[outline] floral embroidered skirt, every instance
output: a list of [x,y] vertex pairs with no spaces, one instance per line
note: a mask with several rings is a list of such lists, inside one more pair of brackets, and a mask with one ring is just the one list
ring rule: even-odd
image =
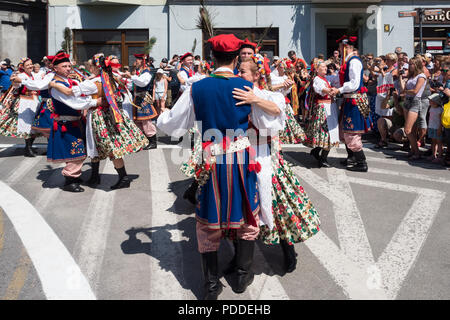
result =
[[26,133],[18,133],[18,122],[19,116],[18,114],[20,97],[15,97],[11,102],[10,106],[6,105],[1,106],[4,107],[0,111],[0,135],[17,138],[23,138],[27,139],[31,137],[31,135]]
[[188,160],[182,163],[180,170],[183,173],[188,177],[194,177],[195,175],[195,171],[196,165],[201,163],[202,161],[202,144],[201,135],[198,130],[198,129],[194,127],[189,130],[189,133],[194,134],[194,146],[192,150],[190,151],[190,155]]
[[135,153],[139,151],[148,144],[148,140],[142,132],[125,114],[123,110],[119,110],[124,121],[120,123],[115,123],[113,113],[109,107],[101,107],[92,112],[92,126],[94,138],[100,161],[109,157],[111,160],[123,158],[127,154]]
[[260,231],[259,238],[266,244],[278,244],[281,240],[285,240],[290,244],[302,242],[308,239],[317,233],[320,229],[320,221],[319,216],[316,210],[299,181],[292,171],[288,162],[284,160],[279,151],[272,153],[272,167],[273,171],[272,180],[272,210],[274,222],[272,230],[266,225],[260,227]]
[[332,147],[335,147],[339,145],[339,142],[334,143],[330,143],[330,136],[328,128],[327,120],[326,111],[325,107],[323,103],[314,103],[314,104],[310,111],[308,119],[308,123],[306,131],[306,137],[305,145],[312,148],[319,147],[328,150]]
[[281,143],[288,144],[298,144],[303,143],[306,138],[305,134],[302,127],[300,125],[296,120],[291,105],[286,103],[286,118],[285,125],[285,129],[280,131],[279,135]]

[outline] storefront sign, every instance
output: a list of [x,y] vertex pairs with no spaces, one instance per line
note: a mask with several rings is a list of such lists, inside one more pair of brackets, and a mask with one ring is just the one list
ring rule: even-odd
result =
[[[435,14],[425,15],[422,23],[425,25],[428,24],[435,24],[439,25],[444,24],[450,24],[450,8],[445,8],[439,9],[439,11],[435,8],[424,8],[424,11],[428,13],[432,13],[441,11],[441,13],[439,14]],[[415,18],[415,24],[419,24],[419,23],[418,13]],[[419,8],[415,10],[418,12]]]

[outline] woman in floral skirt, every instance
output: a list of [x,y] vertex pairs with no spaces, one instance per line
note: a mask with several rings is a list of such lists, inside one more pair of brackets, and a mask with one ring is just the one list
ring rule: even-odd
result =
[[[270,132],[268,137],[259,136],[258,154],[256,160],[261,164],[261,169],[258,175],[258,187],[261,207],[260,218],[261,223],[260,230],[260,239],[267,245],[280,244],[284,253],[286,272],[291,272],[295,270],[297,261],[294,247],[294,243],[302,242],[308,239],[318,232],[320,223],[319,216],[315,208],[297,178],[293,173],[288,163],[283,158],[281,151],[281,146],[276,132]],[[285,119],[284,109],[286,105],[282,94],[265,90],[257,90],[262,84],[262,73],[258,63],[263,58],[259,55],[255,55],[253,60],[242,63],[240,67],[240,76],[245,79],[254,83],[254,94],[261,98],[275,102],[282,110],[281,115],[271,120],[279,122],[279,128],[283,127]],[[233,261],[227,271],[233,271]]]
[[320,61],[316,67],[317,74],[313,81],[313,90],[311,100],[312,101],[306,133],[307,137],[306,141],[306,145],[313,148],[310,153],[318,162],[319,167],[331,167],[327,161],[327,157],[331,148],[339,146],[339,134],[337,108],[331,95],[332,87],[326,77],[327,69],[326,62]]
[[0,134],[8,137],[25,138],[25,150],[24,155],[27,157],[34,157],[36,156],[32,149],[33,142],[37,134],[32,130],[32,126],[37,109],[39,106],[39,91],[31,90],[26,86],[21,84],[22,80],[29,79],[35,79],[32,73],[33,69],[33,64],[31,58],[22,58],[19,64],[19,74],[13,74],[11,78],[12,84],[2,102],[2,108],[0,108]]
[[297,88],[294,81],[288,76],[287,71],[293,68],[290,61],[284,60],[278,65],[277,69],[279,76],[271,76],[272,90],[280,92],[284,95],[285,99],[286,107],[285,109],[286,113],[286,120],[285,124],[284,129],[280,131],[280,142],[287,144],[298,144],[303,143],[306,137],[304,132],[302,128],[295,118],[295,115],[290,102],[287,96],[290,92],[294,91],[293,98],[297,99],[298,104],[298,97],[296,96],[296,92]]

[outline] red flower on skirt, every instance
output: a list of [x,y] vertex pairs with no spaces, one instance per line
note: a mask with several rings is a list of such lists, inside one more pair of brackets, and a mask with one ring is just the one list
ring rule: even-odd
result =
[[106,138],[107,136],[107,129],[106,128],[102,130],[101,133],[101,137]]
[[115,139],[114,144],[116,147],[120,147],[120,143],[116,140]]

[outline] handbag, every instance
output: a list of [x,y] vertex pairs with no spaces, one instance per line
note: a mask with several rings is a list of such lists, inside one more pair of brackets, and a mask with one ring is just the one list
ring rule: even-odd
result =
[[443,111],[441,117],[441,122],[443,127],[447,129],[450,129],[450,101],[443,106]]

